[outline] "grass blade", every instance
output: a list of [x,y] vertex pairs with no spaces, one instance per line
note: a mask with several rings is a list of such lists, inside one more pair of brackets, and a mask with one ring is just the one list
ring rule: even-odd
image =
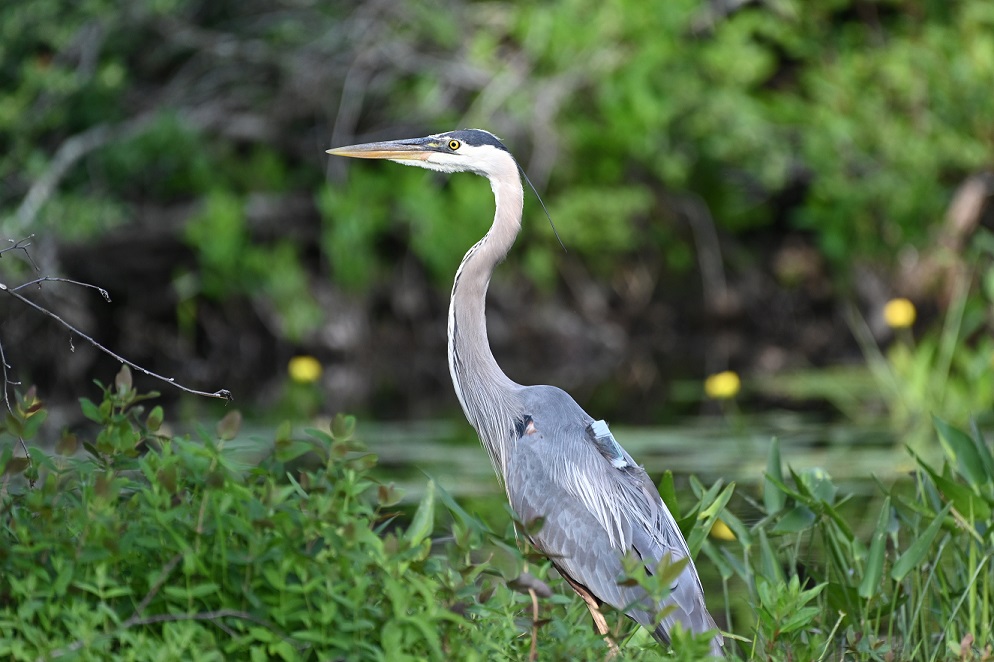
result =
[[988,475],[986,466],[982,459],[975,442],[965,433],[933,415],[933,424],[938,431],[944,448],[959,472],[973,488],[989,483],[994,477]]
[[899,582],[903,580],[908,573],[921,564],[935,539],[946,515],[952,507],[952,503],[947,503],[945,507],[940,511],[925,530],[896,561],[891,572],[892,579]]
[[[767,514],[779,512],[786,504],[786,496],[770,479],[764,479],[763,501]],[[779,439],[774,437],[771,442],[767,460],[766,475],[775,479],[782,484],[783,479]]]
[[872,539],[865,571],[859,587],[860,598],[869,599],[876,593],[882,577],[886,544],[886,536],[890,518],[890,497],[888,496],[884,501]]

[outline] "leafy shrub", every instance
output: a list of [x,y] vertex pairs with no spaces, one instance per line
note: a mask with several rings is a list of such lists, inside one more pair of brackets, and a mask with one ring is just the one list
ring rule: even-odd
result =
[[[0,547],[0,656],[20,661],[74,654],[83,659],[226,659],[453,659],[482,660],[527,658],[535,630],[537,650],[544,659],[600,659],[607,648],[593,632],[577,599],[549,593],[544,581],[548,563],[531,565],[431,482],[406,526],[400,522],[399,491],[370,475],[376,459],[355,439],[355,419],[338,416],[329,430],[308,430],[305,438],[291,437],[288,425],[278,431],[271,451],[258,464],[245,465],[245,443],[238,438],[239,417],[234,412],[223,418],[214,434],[201,429],[196,439],[162,436],[162,408],[146,413],[125,369],[98,403],[82,400],[83,413],[98,426],[85,455],[76,455],[76,437],[63,438],[53,455],[32,447],[33,463],[41,469],[33,487],[12,480],[26,465],[7,448],[0,456],[4,477],[2,543]],[[9,418],[4,431],[29,437],[43,416],[37,407],[22,423]],[[535,589],[550,598],[554,619],[544,623],[532,608]],[[632,655],[657,653],[650,640],[625,649]],[[626,619],[619,621],[621,636],[634,630]],[[442,535],[432,535],[444,515],[447,525]],[[568,617],[561,611],[563,602],[572,606]],[[688,639],[687,652],[702,644]]]
[[[398,660],[603,659],[608,649],[590,627],[584,606],[561,581],[548,584],[549,562],[505,543],[511,534],[496,535],[430,480],[413,513],[399,504],[403,495],[371,473],[376,461],[355,438],[355,419],[338,415],[328,430],[310,430],[300,439],[284,424],[260,460],[258,444],[239,437],[240,416],[232,411],[213,432],[201,429],[195,439],[162,435],[164,413],[134,389],[124,369],[98,402],[80,401],[95,430],[83,440],[65,434],[51,454],[33,446],[31,466],[8,445],[0,454],[0,656],[19,661],[72,656],[76,659],[305,659]],[[726,587],[727,652],[749,659],[933,659],[990,660],[994,644],[991,608],[994,583],[994,459],[986,441],[936,420],[948,462],[940,470],[919,459],[914,480],[881,490],[880,509],[862,518],[823,471],[783,472],[778,443],[771,444],[761,518],[749,526],[727,509],[735,487],[691,482],[697,501],[681,512],[669,474],[659,488],[686,532],[692,553],[702,550]],[[628,619],[609,610],[607,617],[623,659],[704,659],[708,641],[676,631],[668,654]],[[2,434],[31,442],[46,414],[30,393],[4,422]],[[653,578],[634,571],[629,578],[659,597],[669,590],[665,571]],[[736,537],[726,543],[707,537],[719,517]]]

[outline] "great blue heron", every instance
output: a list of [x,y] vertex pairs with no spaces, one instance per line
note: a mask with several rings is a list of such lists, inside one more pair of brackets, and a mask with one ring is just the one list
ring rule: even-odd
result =
[[[702,586],[681,532],[648,476],[615,439],[604,420],[594,420],[563,390],[550,386],[523,386],[509,379],[497,364],[489,345],[485,313],[485,299],[492,272],[509,251],[522,225],[523,193],[518,164],[500,140],[487,131],[473,129],[448,132],[415,139],[368,143],[328,150],[331,155],[388,160],[447,173],[469,171],[489,179],[497,206],[492,227],[465,255],[455,275],[448,317],[448,361],[455,392],[468,420],[476,430],[507,493],[510,504],[522,522],[543,521],[538,530],[525,532],[534,546],[548,557],[564,578],[586,603],[599,633],[606,636],[609,630],[599,608],[605,602],[649,629],[657,640],[668,644],[670,628],[676,623],[695,633],[714,631],[712,654],[721,656],[723,640],[705,606]],[[623,559],[626,555],[639,557],[649,573],[656,571],[662,559],[687,562],[662,605],[652,602],[642,588],[618,581],[624,576]],[[671,605],[669,612],[656,624],[655,615]]]

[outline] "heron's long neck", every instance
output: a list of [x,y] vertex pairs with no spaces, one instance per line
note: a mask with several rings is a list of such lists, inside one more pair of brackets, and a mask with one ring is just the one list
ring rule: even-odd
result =
[[503,479],[505,463],[505,448],[515,424],[517,384],[509,379],[499,367],[489,345],[485,312],[485,300],[490,279],[495,267],[506,255],[513,243],[520,228],[523,199],[523,191],[516,170],[509,176],[491,180],[496,202],[496,210],[493,225],[483,238],[467,252],[456,274],[450,304],[448,324],[448,351],[450,372],[457,395],[467,418],[480,435],[481,441],[489,452],[499,476]]

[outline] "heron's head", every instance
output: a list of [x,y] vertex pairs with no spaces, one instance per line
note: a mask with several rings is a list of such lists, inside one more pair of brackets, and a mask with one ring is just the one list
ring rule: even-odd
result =
[[357,158],[386,159],[405,165],[411,165],[448,173],[468,171],[490,178],[505,172],[517,170],[517,165],[507,149],[496,136],[486,131],[477,129],[466,129],[437,134],[419,138],[369,143],[326,150],[331,155]]

